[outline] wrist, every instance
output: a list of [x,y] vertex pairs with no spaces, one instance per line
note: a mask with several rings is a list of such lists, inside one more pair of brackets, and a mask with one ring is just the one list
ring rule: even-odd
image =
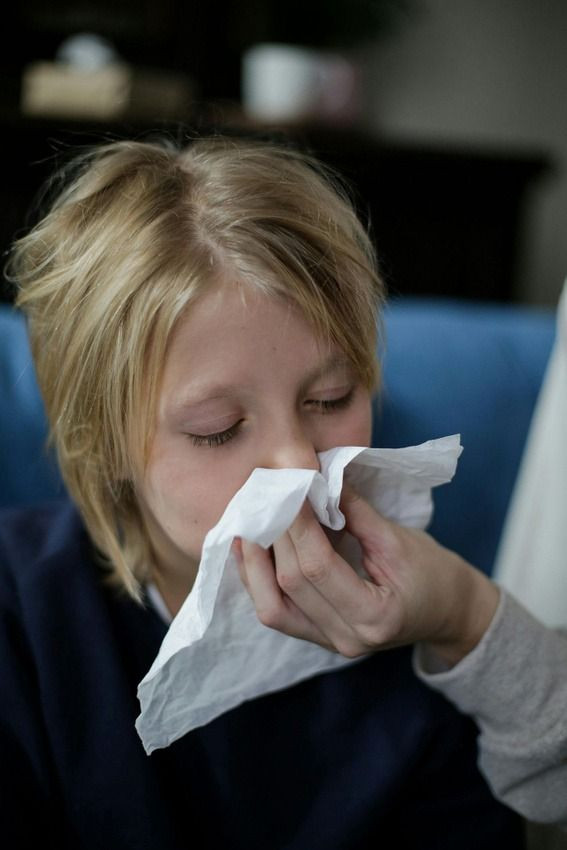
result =
[[451,667],[457,664],[476,647],[489,627],[498,607],[500,595],[499,588],[485,575],[459,558],[460,563],[454,571],[452,591],[444,624],[438,634],[424,642],[427,651],[433,653],[446,665]]

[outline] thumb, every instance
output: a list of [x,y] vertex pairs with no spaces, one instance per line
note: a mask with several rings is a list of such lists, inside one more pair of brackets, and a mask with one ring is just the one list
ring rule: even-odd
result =
[[341,494],[340,507],[345,517],[347,530],[354,536],[361,541],[370,537],[374,537],[389,528],[390,522],[375,510],[349,483],[345,482]]

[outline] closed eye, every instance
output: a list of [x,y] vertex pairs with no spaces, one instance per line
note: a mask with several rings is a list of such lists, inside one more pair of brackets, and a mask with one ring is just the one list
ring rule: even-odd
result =
[[[243,420],[241,419],[228,428],[222,431],[204,435],[200,435],[188,433],[187,435],[194,446],[199,446],[218,447],[228,442],[236,436]],[[355,391],[353,386],[346,394],[336,399],[307,399],[304,404],[311,409],[313,409],[322,414],[328,414],[345,409],[349,406],[353,399]]]
[[346,394],[336,399],[309,399],[304,403],[311,408],[315,408],[322,413],[328,413],[347,408],[352,401],[355,389],[353,386]]
[[206,445],[210,447],[218,447],[230,441],[236,435],[243,420],[239,420],[233,425],[223,431],[205,435],[187,434],[194,446],[201,446]]

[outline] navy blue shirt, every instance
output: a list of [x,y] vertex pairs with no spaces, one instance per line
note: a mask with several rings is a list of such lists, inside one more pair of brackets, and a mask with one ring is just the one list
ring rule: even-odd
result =
[[107,584],[74,507],[65,504],[37,510],[5,512],[0,525],[0,822],[5,847],[24,848],[36,841],[55,841],[56,848],[151,848],[157,850],[218,847],[241,850],[362,850],[366,848],[501,849],[523,847],[519,819],[493,799],[476,766],[476,727],[412,675],[409,649],[386,651],[347,668],[315,677],[289,689],[247,703],[147,757],[133,725],[139,710],[135,689],[156,655],[167,628],[150,606],[142,607]]

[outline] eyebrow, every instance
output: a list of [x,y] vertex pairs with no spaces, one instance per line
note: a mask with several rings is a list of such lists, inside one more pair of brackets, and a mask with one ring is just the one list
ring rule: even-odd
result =
[[[189,408],[200,406],[208,402],[233,398],[238,394],[234,385],[220,384],[209,384],[203,388],[201,396],[198,386],[194,388],[171,404],[170,410],[174,415],[180,413]],[[352,371],[352,364],[345,354],[332,354],[322,363],[307,374],[300,384],[300,392],[305,392],[311,384],[340,369],[347,369]]]
[[307,390],[310,385],[316,381],[332,373],[341,369],[352,371],[352,364],[346,355],[341,353],[337,353],[331,355],[317,367],[307,374],[300,387],[302,392]]

